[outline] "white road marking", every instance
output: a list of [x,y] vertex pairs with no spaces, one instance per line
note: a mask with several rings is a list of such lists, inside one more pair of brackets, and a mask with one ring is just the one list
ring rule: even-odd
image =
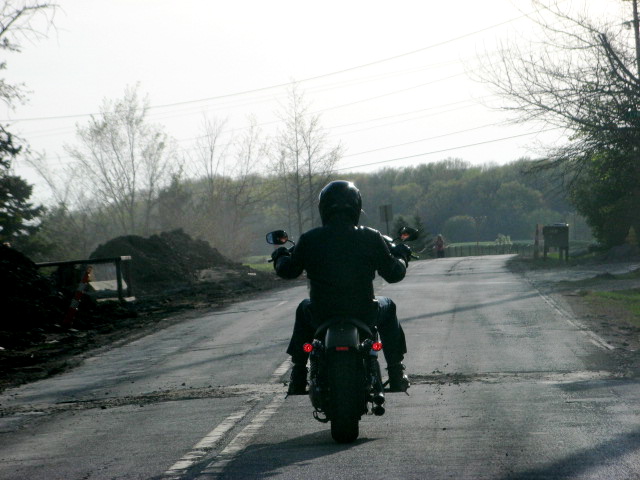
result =
[[210,450],[211,450],[220,439],[239,422],[246,416],[259,399],[255,397],[246,405],[229,416],[194,446],[191,451],[184,456],[164,473],[164,478],[181,478],[181,476]]
[[277,395],[265,409],[260,412],[252,421],[252,422],[243,429],[227,446],[220,454],[221,457],[234,455],[246,448],[253,437],[279,408],[285,399],[285,395]]
[[[245,418],[251,410],[263,397],[256,396],[250,399],[245,406],[237,410],[224,420],[195,445],[192,449],[165,472],[162,478],[166,480],[173,479],[179,479],[194,465],[213,449],[218,442],[233,428]],[[270,417],[274,414],[285,399],[284,395],[276,395],[269,405],[256,416],[227,446],[216,458],[226,459],[225,464],[237,453],[245,448],[251,439]],[[277,383],[290,367],[290,362],[287,358],[272,374],[269,383]],[[213,461],[210,466],[217,468],[220,462]]]
[[291,365],[289,360],[286,360],[275,370],[271,377],[271,383],[279,381],[284,374],[289,370],[290,366]]
[[571,317],[554,303],[555,302],[545,295],[539,292],[544,301],[549,305],[566,320],[566,321],[588,337],[591,342],[599,348],[605,350],[614,350],[615,348],[594,332],[590,330],[583,324],[577,320]]
[[207,467],[202,473],[208,478],[212,475],[216,476],[222,473],[229,463],[235,459],[236,455],[243,451],[250,443],[253,438],[282,404],[286,397],[283,395],[276,395],[268,406],[259,413],[227,446]]

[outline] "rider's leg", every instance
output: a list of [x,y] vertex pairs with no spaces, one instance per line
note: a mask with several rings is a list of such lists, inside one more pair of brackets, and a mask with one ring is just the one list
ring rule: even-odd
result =
[[389,378],[389,387],[391,391],[406,391],[410,385],[408,377],[404,372],[406,368],[402,362],[407,351],[405,336],[396,314],[396,307],[394,302],[390,299],[386,297],[376,297],[379,306],[379,310],[377,320],[377,325],[383,346],[383,352],[387,363],[387,367]]
[[384,297],[376,297],[379,307],[376,325],[380,334],[383,345],[383,352],[388,365],[402,362],[407,351],[406,342],[404,332],[397,317],[395,304],[390,298]]
[[303,351],[303,344],[312,342],[315,331],[314,327],[312,323],[309,309],[310,305],[310,300],[306,299],[301,302],[296,311],[296,315],[293,332],[287,352],[291,356],[291,360],[293,364],[288,391],[288,395],[297,395],[306,393],[307,379],[307,362],[309,354]]

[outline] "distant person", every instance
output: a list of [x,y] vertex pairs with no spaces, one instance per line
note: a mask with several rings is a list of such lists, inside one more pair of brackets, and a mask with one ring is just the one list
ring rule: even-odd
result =
[[445,256],[445,246],[443,238],[441,234],[438,234],[435,241],[434,248],[436,252],[436,257],[439,258],[444,258]]

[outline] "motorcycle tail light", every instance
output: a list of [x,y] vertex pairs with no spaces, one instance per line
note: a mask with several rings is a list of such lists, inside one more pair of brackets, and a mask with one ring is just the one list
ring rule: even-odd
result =
[[348,351],[349,349],[349,347],[347,346],[337,346],[336,349],[336,351]]
[[374,342],[372,346],[372,349],[375,351],[381,351],[383,347],[382,343],[380,342]]
[[314,348],[312,344],[308,343],[305,343],[303,346],[303,348],[304,352],[308,353],[312,352]]

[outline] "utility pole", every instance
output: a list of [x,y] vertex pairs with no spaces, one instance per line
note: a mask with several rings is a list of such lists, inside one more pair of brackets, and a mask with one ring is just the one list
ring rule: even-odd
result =
[[635,40],[637,69],[638,77],[640,77],[640,24],[638,14],[638,5],[637,0],[632,0],[633,10],[633,24]]
[[381,222],[385,222],[386,223],[386,227],[387,235],[390,235],[389,223],[393,218],[392,210],[392,206],[390,205],[381,205],[379,208]]

